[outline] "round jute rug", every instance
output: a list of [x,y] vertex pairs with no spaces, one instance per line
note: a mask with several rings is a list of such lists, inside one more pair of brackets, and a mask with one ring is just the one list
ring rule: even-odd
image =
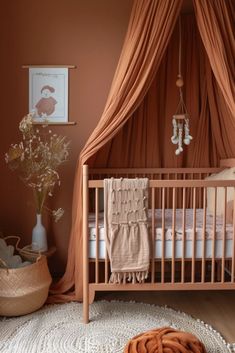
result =
[[125,346],[128,340],[139,333],[155,328],[167,326],[190,332],[197,336],[204,344],[208,353],[231,353],[233,349],[228,346],[219,333],[214,330],[208,325],[185,314],[168,308],[145,304],[130,302],[114,302],[101,301],[93,303],[90,307],[90,314],[91,322],[87,325],[82,324],[82,304],[77,303],[73,303],[58,305],[50,305],[46,306],[39,311],[29,315],[17,318],[1,319],[0,324],[0,353],[122,353]]

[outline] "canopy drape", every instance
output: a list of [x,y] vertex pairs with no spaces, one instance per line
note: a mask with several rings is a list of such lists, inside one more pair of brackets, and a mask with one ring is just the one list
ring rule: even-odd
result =
[[53,293],[63,293],[69,290],[75,285],[75,293],[66,296],[60,295],[53,300],[75,299],[78,300],[82,299],[82,227],[82,165],[115,135],[122,127],[141,102],[145,95],[158,68],[172,33],[173,29],[181,8],[182,0],[134,0],[128,28],[122,51],[104,111],[98,124],[88,140],[80,155],[75,178],[75,182],[73,198],[73,204],[72,227],[68,252],[68,260],[65,275],[54,288]]
[[[190,153],[178,157],[174,157],[174,146],[170,144],[171,120],[178,98],[175,83],[177,72],[177,60],[178,56],[177,31],[170,44],[167,48],[181,8],[182,0],[134,0],[130,21],[119,62],[103,114],[97,126],[88,140],[80,155],[76,171],[73,200],[72,226],[70,240],[67,265],[65,275],[51,291],[53,295],[49,300],[55,302],[69,300],[82,300],[82,165],[86,163],[90,165],[133,167],[161,166],[167,167],[187,165],[194,166],[216,165],[219,158],[235,157],[234,136],[234,120],[232,108],[232,79],[229,75],[233,62],[228,70],[229,83],[214,72],[220,69],[224,62],[229,63],[228,57],[231,48],[222,54],[223,59],[219,60],[213,68],[207,47],[208,59],[197,32],[188,19],[184,23],[187,29],[187,36],[184,41],[185,49],[189,56],[184,63],[185,70],[184,77],[190,77],[184,86],[186,102],[188,109],[192,114],[192,129],[195,133],[192,146],[186,147]],[[218,16],[216,26],[221,38],[226,34],[226,27],[220,28],[220,19]],[[208,22],[210,27],[214,17],[202,17],[200,20],[203,25]],[[201,0],[197,2],[197,14],[203,7]],[[230,21],[229,17],[223,17],[223,21]],[[201,34],[203,41],[210,40]],[[220,4],[224,0],[217,0]]]
[[233,20],[233,28],[230,20],[230,16],[234,15],[234,11],[229,15],[228,5],[233,8],[229,0],[193,0],[198,27],[214,74],[225,100],[233,118],[233,123],[235,128],[235,88],[234,84],[235,68],[235,43],[233,30],[234,28],[234,17]]
[[190,167],[202,167],[217,166],[220,159],[229,158],[235,156],[235,144],[233,143],[235,136],[234,120],[216,80],[197,27],[194,14],[185,14],[181,16],[182,28],[182,65],[184,84],[183,88],[186,105],[190,114],[190,129],[193,139],[189,147],[184,146],[185,152],[178,156],[174,154],[176,147],[171,143],[172,127],[172,117],[175,112],[178,103],[179,93],[175,83],[178,72],[178,46],[179,40],[178,25],[175,29],[157,73],[148,91],[140,105],[117,135],[96,154],[94,163],[96,167]]

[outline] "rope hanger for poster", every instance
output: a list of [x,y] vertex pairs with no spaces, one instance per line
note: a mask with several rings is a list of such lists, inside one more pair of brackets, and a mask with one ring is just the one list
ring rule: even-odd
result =
[[[176,85],[179,90],[179,102],[177,107],[176,112],[173,116],[172,122],[173,126],[173,135],[171,138],[172,143],[177,145],[178,143],[178,148],[176,149],[175,154],[178,155],[183,151],[183,143],[188,146],[193,138],[189,132],[189,115],[187,111],[186,105],[183,98],[183,92],[182,88],[184,83],[181,70],[182,54],[182,41],[181,16],[179,19],[179,58],[178,77],[176,81]],[[183,136],[183,131],[184,133],[184,139]]]

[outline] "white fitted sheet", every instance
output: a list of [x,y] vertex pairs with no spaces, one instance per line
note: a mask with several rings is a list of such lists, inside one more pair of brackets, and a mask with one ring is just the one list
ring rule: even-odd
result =
[[[225,257],[228,258],[232,257],[233,253],[233,226],[230,224],[226,224],[225,241],[223,241],[224,235],[223,226],[223,217],[217,217],[216,220],[215,258],[222,258],[223,254],[223,242],[225,243]],[[193,209],[187,209],[185,215],[186,226],[185,227],[185,258],[192,258],[193,246]],[[203,209],[196,209],[195,246],[195,257],[199,259],[203,256]],[[165,234],[164,245],[165,249],[164,258],[172,258],[172,209],[165,209]],[[183,233],[182,228],[182,209],[177,209],[175,214],[176,218],[175,235],[175,258],[178,259],[183,257],[183,242],[182,237]],[[162,233],[162,210],[155,210],[155,258],[158,259],[162,258]],[[205,246],[205,254],[206,258],[211,258],[213,251],[213,216],[207,213],[206,222],[206,230],[205,235],[206,239]],[[96,232],[95,215],[90,213],[89,218],[89,258],[96,258]],[[103,214],[100,212],[98,225],[99,231],[99,259],[105,259],[105,242],[104,227]],[[149,210],[149,225],[151,229],[152,212]]]
[[[222,258],[223,250],[223,240],[216,240],[215,245],[215,257],[218,259]],[[183,256],[182,251],[182,240],[175,240],[175,258],[180,260]],[[155,259],[162,259],[162,240],[155,240]],[[185,240],[185,258],[187,259],[192,258],[192,240]],[[201,259],[203,254],[203,247],[202,240],[196,240],[196,249],[195,256],[197,259]],[[231,258],[232,256],[233,240],[226,240],[225,247],[226,247],[225,252],[225,258]],[[96,258],[96,240],[89,240],[89,258]],[[165,240],[165,258],[172,258],[172,240]],[[212,240],[206,240],[206,249],[205,254],[206,258],[212,258],[212,250],[213,252]],[[99,259],[105,259],[105,240],[99,240]]]

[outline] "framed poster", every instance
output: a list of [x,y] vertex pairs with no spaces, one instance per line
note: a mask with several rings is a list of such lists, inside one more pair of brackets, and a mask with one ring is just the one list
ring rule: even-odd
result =
[[68,123],[68,67],[29,67],[29,112],[35,111],[35,117],[34,119],[35,123],[40,123],[46,120],[50,123]]

